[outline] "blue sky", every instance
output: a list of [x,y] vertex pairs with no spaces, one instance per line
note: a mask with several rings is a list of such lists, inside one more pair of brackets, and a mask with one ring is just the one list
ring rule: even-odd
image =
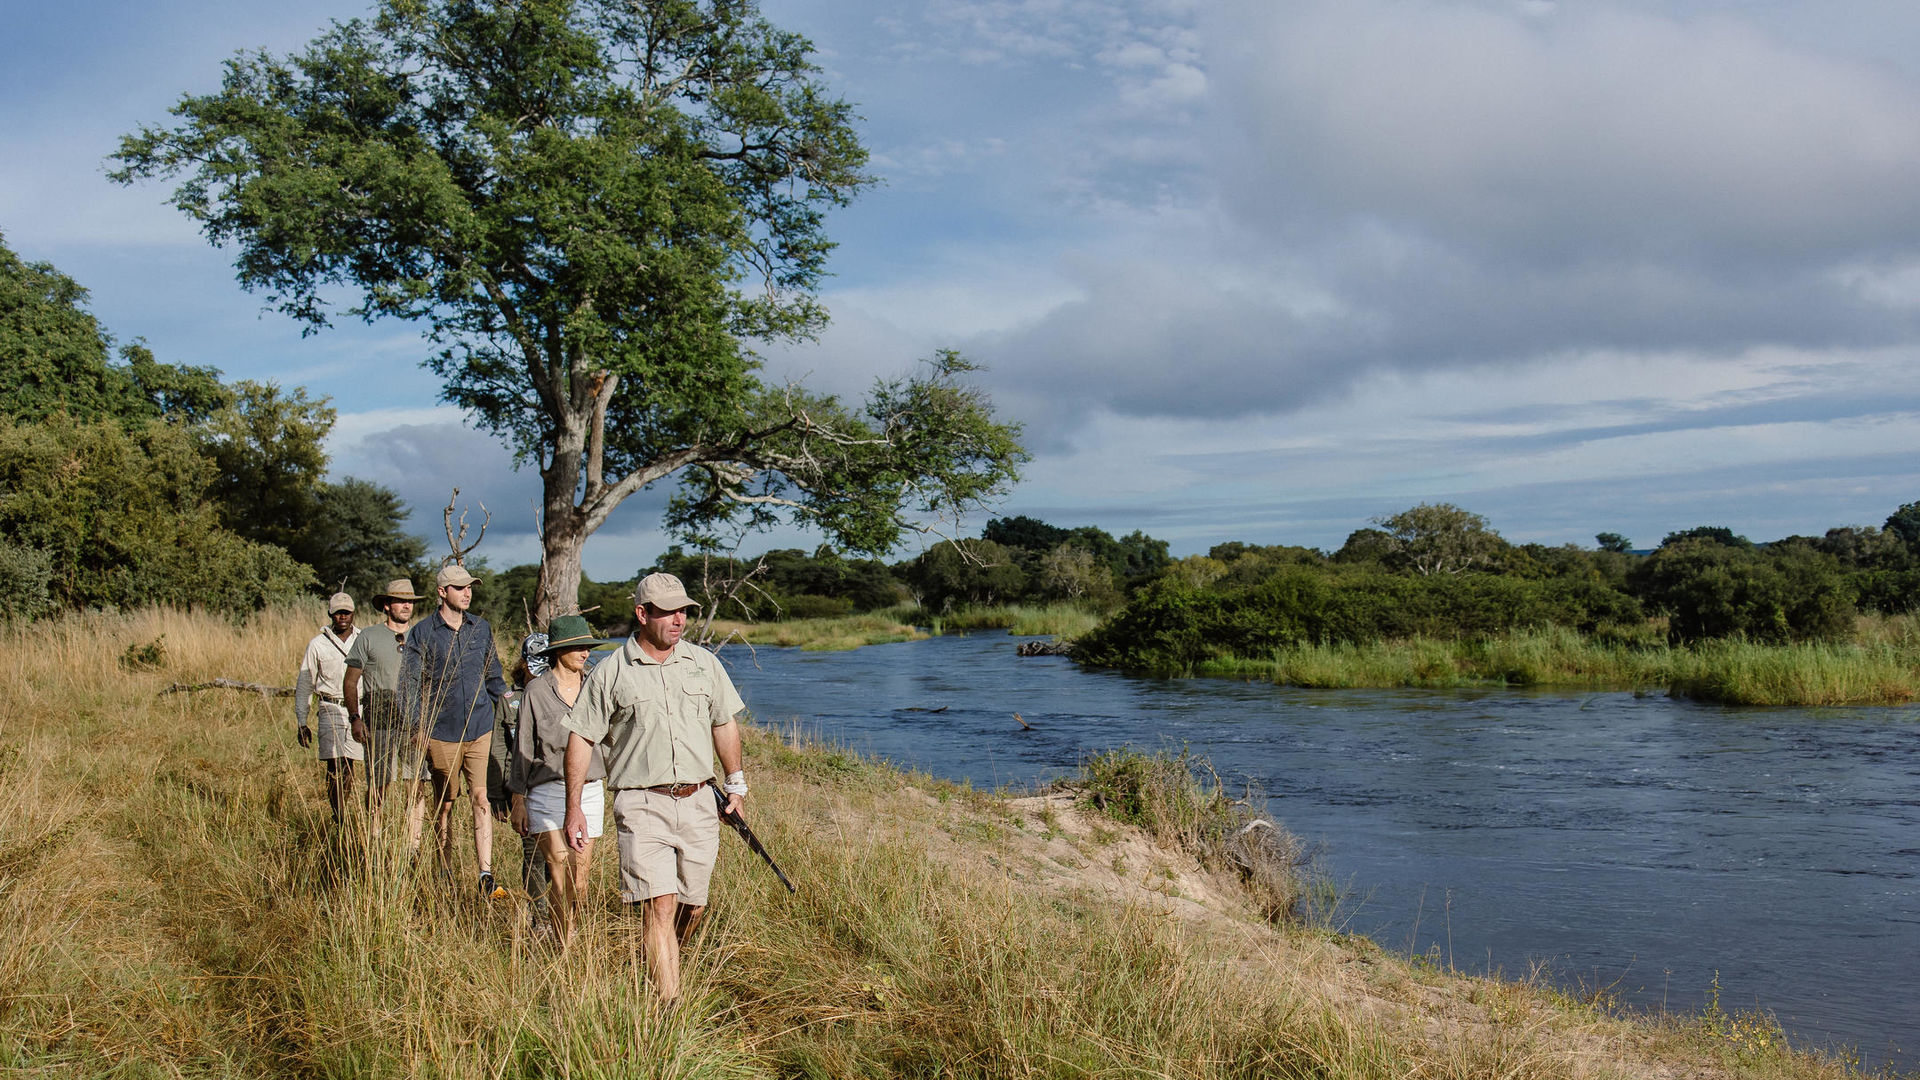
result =
[[[1669,530],[1716,523],[1759,539],[1881,521],[1920,489],[1920,11],[1907,4],[1433,2],[1429,0],[936,0],[915,6],[854,0],[769,0],[766,15],[813,38],[832,86],[856,104],[882,185],[833,218],[832,327],[817,345],[768,351],[770,371],[850,394],[946,345],[976,358],[1003,413],[1024,423],[1036,460],[1000,512],[1158,535],[1186,554],[1226,539],[1336,547],[1350,530],[1421,501],[1452,501],[1484,514],[1509,540],[1588,543],[1602,529],[1650,546]],[[495,512],[485,552],[497,566],[532,560],[536,478],[439,402],[416,327],[346,325],[310,338],[233,284],[229,255],[208,246],[155,185],[118,189],[102,173],[118,136],[217,83],[220,61],[237,49],[293,50],[360,3],[74,0],[16,10],[0,43],[0,232],[24,258],[51,261],[92,289],[94,310],[120,338],[144,337],[162,358],[312,389],[338,406],[333,469],[391,485],[415,505],[414,528],[431,535],[451,485]],[[625,578],[664,547],[654,493],[632,500],[586,547],[589,574]]]

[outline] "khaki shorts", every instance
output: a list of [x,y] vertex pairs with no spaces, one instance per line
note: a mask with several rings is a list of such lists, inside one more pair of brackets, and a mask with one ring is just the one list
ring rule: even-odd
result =
[[622,789],[614,792],[613,803],[620,863],[622,900],[631,903],[676,893],[680,902],[692,906],[705,906],[717,854],[721,824],[713,792],[704,786],[684,799],[644,789]]
[[459,773],[466,776],[470,798],[485,800],[487,789],[487,772],[492,732],[488,732],[475,739],[462,742],[428,739],[426,756],[429,775],[433,785],[436,805],[452,802],[457,794]]
[[314,728],[316,735],[317,756],[322,760],[345,758],[360,761],[364,756],[364,746],[352,738],[348,716],[343,706],[321,700],[314,714]]

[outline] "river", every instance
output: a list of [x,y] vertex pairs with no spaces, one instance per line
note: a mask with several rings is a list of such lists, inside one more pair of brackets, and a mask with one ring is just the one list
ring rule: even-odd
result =
[[1739,709],[1629,693],[1386,690],[1310,691],[1223,680],[1158,680],[1082,670],[1062,658],[1017,658],[1008,635],[974,634],[830,653],[732,646],[723,652],[758,722],[777,729],[792,724],[861,752],[981,787],[1026,786],[1070,772],[1086,754],[1125,744],[1148,750],[1191,748],[1231,781],[1252,781],[1268,794],[1272,815],[1318,850],[1319,870],[1345,892],[1335,922],[1394,950],[1426,955],[1460,970],[1525,975],[1541,962],[1567,987],[1607,988],[1629,1004],[1698,1012],[1717,978],[1722,1009],[1770,1011],[1799,1045],[1857,1047],[1864,1064],[1912,1069],[1920,1049],[1920,709]]

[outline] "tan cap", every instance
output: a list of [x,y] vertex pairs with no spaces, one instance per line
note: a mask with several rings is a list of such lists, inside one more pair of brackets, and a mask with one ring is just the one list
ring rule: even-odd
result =
[[390,581],[382,592],[376,594],[371,598],[376,604],[383,600],[396,601],[418,602],[427,598],[413,592],[410,579],[402,578]]
[[342,592],[331,595],[328,600],[327,612],[331,614],[343,611],[351,612],[355,611],[355,604],[350,595]]
[[464,586],[472,583],[477,579],[462,566],[458,564],[453,564],[444,567],[439,571],[436,580],[436,590],[449,586]]
[[637,584],[635,595],[636,605],[649,604],[663,611],[675,611],[690,607],[699,608],[699,604],[688,596],[680,579],[674,575],[666,573],[655,573],[643,577]]

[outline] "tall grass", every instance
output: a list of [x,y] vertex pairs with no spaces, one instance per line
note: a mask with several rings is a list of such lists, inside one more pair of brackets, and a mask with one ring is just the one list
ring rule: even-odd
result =
[[[318,764],[293,746],[288,702],[228,691],[160,696],[164,685],[222,676],[277,683],[316,622],[308,612],[264,615],[243,626],[171,612],[73,618],[0,633],[0,843],[0,1071],[50,1077],[797,1077],[801,1076],[1572,1077],[1711,1074],[1729,1060],[1710,1030],[1690,1020],[1650,1029],[1522,986],[1442,975],[1318,930],[1215,915],[1178,919],[1150,901],[1040,884],[1041,828],[986,796],[938,799],[947,790],[850,755],[749,732],[752,823],[800,887],[792,897],[730,837],[722,855],[709,922],[690,952],[682,1003],[663,1008],[648,994],[632,921],[613,899],[613,844],[596,853],[587,925],[564,956],[528,937],[524,908],[470,896],[471,867],[452,867],[450,889],[430,858],[415,865],[395,820],[341,832],[330,825]],[[1136,784],[1167,822],[1207,820],[1219,792],[1149,769]],[[1840,1066],[1769,1048],[1740,1075],[1831,1078]],[[164,635],[164,662],[153,671],[121,671],[115,657]],[[494,867],[512,882],[519,844],[500,829]],[[1100,868],[1097,838],[1058,857]]]
[[1220,658],[1199,664],[1194,674],[1259,679],[1308,688],[1513,686],[1639,689],[1660,688],[1677,696],[1740,705],[1861,705],[1902,703],[1920,698],[1920,635],[1900,620],[1879,619],[1864,623],[1860,643],[1772,646],[1740,641],[1714,641],[1691,647],[1670,647],[1662,643],[1622,642],[1590,637],[1560,627],[1494,637],[1456,640],[1421,638],[1364,644],[1300,645],[1282,648],[1263,658]]
[[755,646],[796,646],[809,651],[842,651],[869,645],[921,639],[928,636],[900,617],[903,609],[881,611],[854,615],[757,623],[716,620],[712,626],[712,642],[717,643],[735,641]]

